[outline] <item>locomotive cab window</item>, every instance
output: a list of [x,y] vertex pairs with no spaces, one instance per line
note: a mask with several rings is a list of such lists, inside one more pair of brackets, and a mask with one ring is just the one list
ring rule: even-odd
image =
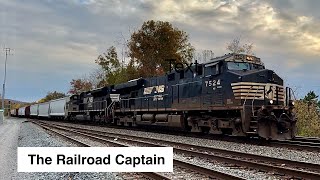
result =
[[252,69],[256,69],[260,70],[265,69],[265,67],[261,65],[256,64],[252,64]]
[[227,65],[228,65],[228,69],[231,70],[259,70],[264,69],[264,66],[258,64],[254,64],[245,62],[228,62]]
[[221,70],[219,63],[217,63],[217,64],[206,67],[204,71],[205,71],[204,75],[207,76],[212,75],[216,75],[220,74],[220,68]]
[[228,69],[231,70],[250,70],[250,67],[249,63],[243,62],[230,62],[226,63],[228,64]]

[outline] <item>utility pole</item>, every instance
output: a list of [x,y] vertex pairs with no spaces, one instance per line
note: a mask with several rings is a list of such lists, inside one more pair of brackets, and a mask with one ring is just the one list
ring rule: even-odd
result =
[[5,51],[5,65],[4,80],[3,86],[2,97],[2,108],[4,112],[5,110],[5,106],[4,101],[5,95],[5,91],[6,75],[6,67],[8,55],[12,55],[10,53],[12,49],[10,48],[6,48],[6,46],[3,50]]

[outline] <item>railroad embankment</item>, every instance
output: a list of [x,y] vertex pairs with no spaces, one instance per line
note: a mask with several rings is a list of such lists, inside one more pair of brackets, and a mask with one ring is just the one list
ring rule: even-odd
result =
[[29,122],[26,122],[27,119],[12,118],[8,118],[0,126],[0,162],[1,166],[0,171],[0,180],[26,180],[49,179],[119,179],[116,173],[53,173],[41,172],[29,173],[17,172],[17,147],[66,147],[75,146],[75,145],[62,139],[47,132],[41,128]]

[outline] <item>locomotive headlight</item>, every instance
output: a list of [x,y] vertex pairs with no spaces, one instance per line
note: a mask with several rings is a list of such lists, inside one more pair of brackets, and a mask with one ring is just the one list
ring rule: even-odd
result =
[[294,106],[295,104],[295,102],[290,100],[289,103],[290,106]]
[[272,105],[274,103],[273,100],[271,100],[268,102]]

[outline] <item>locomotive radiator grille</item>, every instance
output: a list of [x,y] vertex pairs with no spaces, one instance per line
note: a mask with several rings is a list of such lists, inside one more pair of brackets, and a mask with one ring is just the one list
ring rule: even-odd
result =
[[245,99],[254,100],[252,99],[259,100],[264,100],[265,98],[276,101],[278,97],[278,101],[284,102],[285,100],[285,96],[284,87],[280,85],[268,83],[260,83],[244,82],[240,82],[238,83],[233,83],[231,84],[233,92],[235,99]]

